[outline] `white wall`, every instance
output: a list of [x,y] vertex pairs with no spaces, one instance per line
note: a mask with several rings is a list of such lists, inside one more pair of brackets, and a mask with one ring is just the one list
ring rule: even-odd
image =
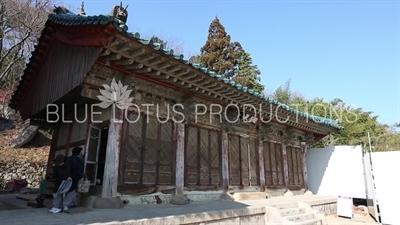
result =
[[376,196],[378,203],[380,211],[381,221],[384,224],[389,224],[396,225],[400,224],[400,215],[399,217],[400,209],[400,151],[390,151],[386,152],[372,152],[372,161],[373,173],[375,181],[376,191]]
[[364,175],[362,157],[362,150],[361,146],[332,146],[330,147],[307,150],[306,157],[308,180],[308,189],[317,195],[335,195],[333,196],[341,195],[356,198],[366,199]]

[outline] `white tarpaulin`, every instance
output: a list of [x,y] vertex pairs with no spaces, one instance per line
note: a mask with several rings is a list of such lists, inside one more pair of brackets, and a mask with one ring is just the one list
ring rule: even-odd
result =
[[310,191],[317,195],[324,195],[345,196],[355,198],[365,199],[366,197],[364,175],[362,158],[362,150],[361,146],[331,146],[325,148],[311,149],[307,150],[306,157],[308,180],[308,186]]
[[[368,192],[371,205],[370,212],[373,216],[375,213],[373,198],[376,197],[376,203],[379,207],[379,212],[382,225],[383,224],[400,225],[400,151],[374,152],[371,154],[372,170],[369,164],[369,154],[363,155],[361,146],[332,146],[327,148],[311,149],[307,150],[306,157],[309,190],[318,195],[328,195],[343,196],[355,198],[366,199],[366,184],[368,184]],[[364,177],[364,172],[363,157],[366,164],[365,168],[371,171],[365,171],[366,175]],[[373,190],[374,183],[376,190]],[[374,176],[374,181],[371,180]]]
[[375,181],[376,191],[376,195],[377,203],[379,207],[381,222],[383,224],[400,225],[400,157],[400,151],[388,151],[386,152],[373,152],[371,156],[373,171],[373,176]]

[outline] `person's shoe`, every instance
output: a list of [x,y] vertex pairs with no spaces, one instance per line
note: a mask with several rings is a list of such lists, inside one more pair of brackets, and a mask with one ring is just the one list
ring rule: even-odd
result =
[[54,207],[50,209],[49,212],[52,213],[53,211],[57,209],[57,208]]
[[59,213],[63,210],[57,208],[56,209],[51,212],[53,213]]
[[66,213],[70,213],[69,212],[68,210],[69,210],[68,206],[64,206],[64,210],[62,210]]

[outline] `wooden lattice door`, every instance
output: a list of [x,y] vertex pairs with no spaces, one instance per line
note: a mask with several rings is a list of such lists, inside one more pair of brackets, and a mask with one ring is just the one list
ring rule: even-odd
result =
[[241,170],[240,143],[240,137],[237,135],[229,135],[229,139],[230,167],[230,184],[234,186],[240,186],[241,184]]
[[124,177],[125,183],[145,185],[151,185],[158,184],[171,185],[173,181],[173,161],[174,157],[173,146],[173,126],[172,122],[160,123],[156,118],[152,117],[147,118],[145,116],[138,118],[136,114],[129,114],[129,121],[137,121],[129,123],[127,144]]
[[286,149],[288,165],[289,186],[295,187],[298,188],[303,187],[304,182],[303,167],[301,149],[297,147],[295,147],[287,146]]
[[220,185],[220,147],[219,134],[217,131],[193,126],[188,126],[186,136],[186,152],[185,156],[186,158],[185,183],[188,185]]
[[282,144],[265,141],[263,142],[264,160],[265,176],[266,186],[269,188],[275,188],[284,187],[285,185],[284,176],[283,163],[282,148]]
[[124,179],[124,183],[129,184],[139,184],[141,176],[141,151],[143,140],[142,141],[143,127],[143,120],[139,118],[137,114],[128,114],[129,121],[137,121],[135,122],[129,122],[128,129],[128,133],[127,144],[125,148],[126,159],[125,160]]
[[250,185],[253,186],[259,185],[259,165],[258,156],[259,158],[258,151],[257,140],[252,138],[250,138],[249,141],[249,145],[250,163]]
[[251,138],[243,137],[238,135],[230,134],[229,136],[230,168],[230,184],[234,186],[250,186],[259,184],[258,174],[258,158],[256,140]]

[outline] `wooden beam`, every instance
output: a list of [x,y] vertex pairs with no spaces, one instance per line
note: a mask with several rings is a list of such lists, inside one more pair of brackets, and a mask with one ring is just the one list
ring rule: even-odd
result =
[[138,61],[147,61],[154,58],[154,55],[150,53],[146,54],[143,55],[138,57]]
[[171,61],[164,61],[166,62],[162,62],[156,65],[158,69],[162,70],[166,68],[171,66]]
[[133,59],[119,59],[121,60],[117,60],[113,62],[114,64],[119,65],[131,65],[135,62],[134,61]]
[[260,186],[260,191],[264,192],[265,190],[265,171],[264,158],[263,141],[261,138],[261,135],[258,135],[258,150],[259,168]]
[[145,53],[145,50],[143,48],[140,48],[132,50],[127,54],[128,59],[129,58],[136,58],[134,57],[139,56]]
[[228,144],[228,136],[227,132],[223,130],[222,133],[222,187],[224,192],[227,193],[229,192],[229,163]]
[[152,71],[152,68],[148,67],[145,68],[134,70],[134,72],[141,73],[148,73]]
[[106,56],[110,54],[112,52],[110,50],[106,49],[101,53],[100,52],[100,56]]
[[169,67],[168,67],[165,69],[167,73],[171,73],[180,69],[180,66],[178,65],[173,65]]
[[288,166],[288,162],[286,148],[286,144],[284,143],[282,143],[282,156],[283,164],[284,180],[286,188],[288,188],[289,184]]
[[131,65],[125,66],[126,68],[136,70],[136,69],[140,69],[144,67],[144,65],[142,64],[135,64]]
[[119,38],[117,38],[117,40],[116,38],[114,42],[113,42],[108,46],[106,47],[112,47],[116,46],[121,43]]
[[102,87],[105,81],[102,79],[97,78],[92,76],[88,76],[84,77],[84,78],[82,82],[84,84],[88,84],[90,86]]
[[113,198],[117,197],[117,193],[119,164],[119,159],[121,144],[122,131],[123,125],[122,127],[123,117],[123,111],[115,107],[115,113],[111,112],[110,127],[109,125],[107,145],[106,151],[103,183],[102,188],[102,198]]
[[129,42],[125,44],[118,48],[117,51],[118,53],[122,53],[126,51],[131,49],[133,47],[133,43],[131,42]]
[[190,70],[186,68],[179,70],[175,72],[174,71],[174,76],[182,76],[186,74],[190,73]]
[[301,147],[302,149],[302,161],[303,177],[304,187],[307,192],[308,189],[308,177],[307,173],[306,158],[306,152],[307,146],[303,146]]
[[176,124],[177,128],[177,132],[176,145],[177,143],[176,150],[176,156],[175,183],[175,194],[178,195],[183,195],[184,187],[184,169],[185,165],[184,158],[185,134],[185,124],[181,123]]
[[154,71],[147,73],[152,76],[160,76],[162,74],[161,71]]
[[91,99],[93,99],[98,100],[97,96],[102,94],[99,92],[101,91],[97,90],[88,88],[83,88],[82,93],[81,91],[81,96],[84,97]]
[[101,58],[105,61],[112,61],[121,59],[121,55],[119,54],[113,54],[105,56],[104,56]]
[[157,64],[162,62],[165,60],[161,57],[155,57],[152,59],[148,60],[148,62],[150,65],[155,64]]

